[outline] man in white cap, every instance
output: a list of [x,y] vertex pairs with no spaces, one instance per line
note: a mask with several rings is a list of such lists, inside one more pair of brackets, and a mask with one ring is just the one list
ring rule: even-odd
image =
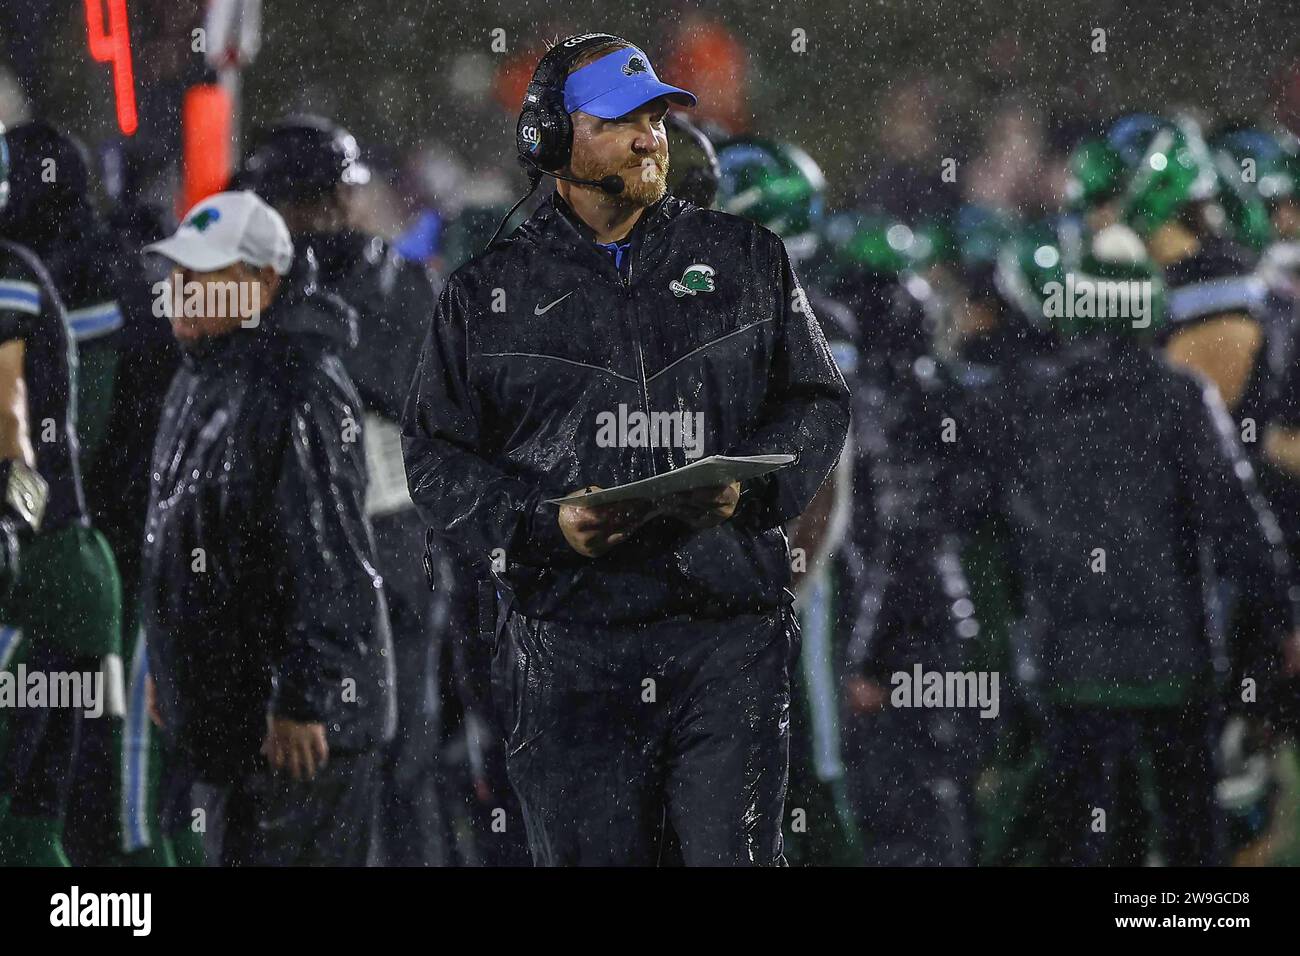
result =
[[293,244],[281,216],[250,192],[223,193],[198,204],[185,218],[174,236],[147,246],[146,251],[161,254],[176,265],[169,288],[155,287],[156,309],[172,319],[174,333],[183,346],[257,323],[262,304],[269,305],[293,261]]
[[173,329],[187,354],[167,397],[155,448],[144,557],[142,611],[151,668],[157,681],[157,712],[173,756],[197,780],[208,785],[210,847],[223,865],[363,865],[368,852],[379,749],[392,737],[392,660],[387,611],[364,510],[365,479],[359,399],[338,355],[356,341],[355,314],[341,301],[318,290],[306,256],[295,271],[291,238],[281,217],[251,192],[231,192],[205,199],[189,212],[173,237],[146,247],[176,264],[168,296]]

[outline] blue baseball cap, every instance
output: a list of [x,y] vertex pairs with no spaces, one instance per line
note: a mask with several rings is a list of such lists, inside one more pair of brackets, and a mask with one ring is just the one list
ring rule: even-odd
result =
[[564,88],[564,104],[566,112],[582,111],[601,118],[612,119],[624,115],[661,96],[669,96],[677,104],[694,108],[697,98],[688,91],[662,83],[656,75],[648,57],[639,48],[627,47],[612,52],[577,70],[568,76]]

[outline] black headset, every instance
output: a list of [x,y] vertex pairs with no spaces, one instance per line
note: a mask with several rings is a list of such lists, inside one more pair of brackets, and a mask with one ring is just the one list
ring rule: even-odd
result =
[[542,57],[526,90],[516,128],[517,161],[529,171],[530,189],[507,213],[485,249],[493,245],[514,213],[536,190],[543,174],[567,181],[597,187],[612,195],[624,191],[624,182],[619,175],[609,175],[600,180],[580,179],[558,171],[570,162],[573,142],[573,125],[564,103],[564,88],[570,66],[583,52],[597,45],[613,41],[633,45],[617,36],[601,33],[572,36],[556,44]]
[[549,172],[563,168],[571,158],[573,139],[573,125],[564,103],[564,88],[571,64],[585,52],[595,46],[611,42],[628,43],[620,37],[603,33],[574,35],[556,44],[542,57],[526,90],[516,129],[516,146],[521,163]]

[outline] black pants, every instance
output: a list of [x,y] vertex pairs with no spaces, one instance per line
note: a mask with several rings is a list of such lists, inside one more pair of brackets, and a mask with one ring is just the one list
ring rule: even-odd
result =
[[[11,713],[9,750],[0,764],[0,792],[12,796],[10,812],[20,816],[65,819],[86,719],[82,708],[46,706],[14,709]],[[100,668],[100,658],[78,657],[58,647],[35,645],[26,662],[28,672],[93,672]],[[106,724],[111,718],[102,714],[99,720]]]
[[382,767],[375,854],[378,862],[390,866],[444,866],[449,860],[438,782],[438,757],[442,734],[439,671],[440,643],[449,611],[444,597],[431,593],[421,563],[424,540],[424,524],[413,511],[373,518],[377,563],[384,577],[395,657],[397,727]]
[[879,713],[847,715],[844,728],[845,757],[848,770],[850,799],[863,836],[864,863],[869,866],[973,866],[976,860],[974,795],[975,791],[978,715],[970,710],[929,710],[897,709],[887,704]]
[[1145,752],[1154,775],[1157,822],[1165,865],[1177,866],[1223,865],[1225,830],[1214,792],[1217,778],[1215,764],[1218,721],[1211,705],[1191,702],[1181,709],[1126,710],[1090,707],[1056,707],[1051,710],[1046,738],[1048,758],[1041,777],[1040,798],[1044,810],[1048,863],[1079,866],[1128,865],[1139,862],[1128,858],[1118,838],[1143,825],[1134,818],[1142,809],[1130,791],[1137,786],[1136,760]]
[[379,749],[357,754],[331,753],[325,768],[311,782],[295,782],[287,771],[273,772],[264,768],[229,786],[196,785],[195,794],[207,810],[209,860],[221,866],[365,866],[370,848],[382,753]]
[[508,616],[493,663],[493,691],[506,737],[508,774],[521,802],[531,852],[536,865],[654,865],[660,861],[664,823],[672,827],[685,865],[783,865],[782,828],[788,769],[790,674],[798,655],[798,627],[792,613],[783,608],[764,615],[740,616],[720,621],[671,621],[639,626],[593,627]]

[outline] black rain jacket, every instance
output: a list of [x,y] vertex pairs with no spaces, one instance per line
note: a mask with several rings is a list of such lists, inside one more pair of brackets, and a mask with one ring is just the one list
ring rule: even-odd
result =
[[966,505],[988,503],[1007,517],[1014,542],[1026,620],[1041,678],[1053,684],[1146,685],[1168,678],[1211,680],[1219,655],[1208,610],[1212,582],[1221,576],[1236,585],[1261,626],[1232,654],[1255,677],[1275,674],[1281,643],[1298,620],[1290,566],[1275,519],[1262,498],[1232,422],[1213,385],[1131,342],[1095,339],[1071,344],[1055,358],[1026,363],[1008,391],[989,403],[973,401],[970,412],[982,464],[970,474],[993,477],[989,498],[971,489],[959,495]]
[[143,563],[143,623],[166,736],[201,780],[231,781],[257,767],[268,714],[325,724],[331,750],[359,751],[391,739],[394,719],[391,637],[381,578],[374,568],[372,535],[364,514],[365,476],[360,428],[360,400],[337,354],[356,342],[355,314],[341,301],[291,277],[254,329],[242,329],[187,352],[166,399],[155,448]]
[[[647,210],[633,230],[621,270],[556,193],[513,234],[453,273],[442,293],[405,412],[403,446],[412,498],[431,526],[469,566],[491,569],[524,614],[537,618],[602,623],[649,622],[681,614],[718,618],[772,608],[788,600],[788,545],[781,525],[805,509],[841,453],[849,421],[848,391],[777,236],[747,220],[666,197]],[[600,417],[634,412],[703,415],[702,455],[798,454],[797,464],[743,486],[736,515],[716,528],[695,532],[668,518],[657,519],[598,559],[582,558],[565,543],[550,499],[588,485],[607,487],[649,477],[688,464],[688,447],[609,447],[600,438]],[[700,277],[699,265],[711,270],[711,282],[685,281]]]

